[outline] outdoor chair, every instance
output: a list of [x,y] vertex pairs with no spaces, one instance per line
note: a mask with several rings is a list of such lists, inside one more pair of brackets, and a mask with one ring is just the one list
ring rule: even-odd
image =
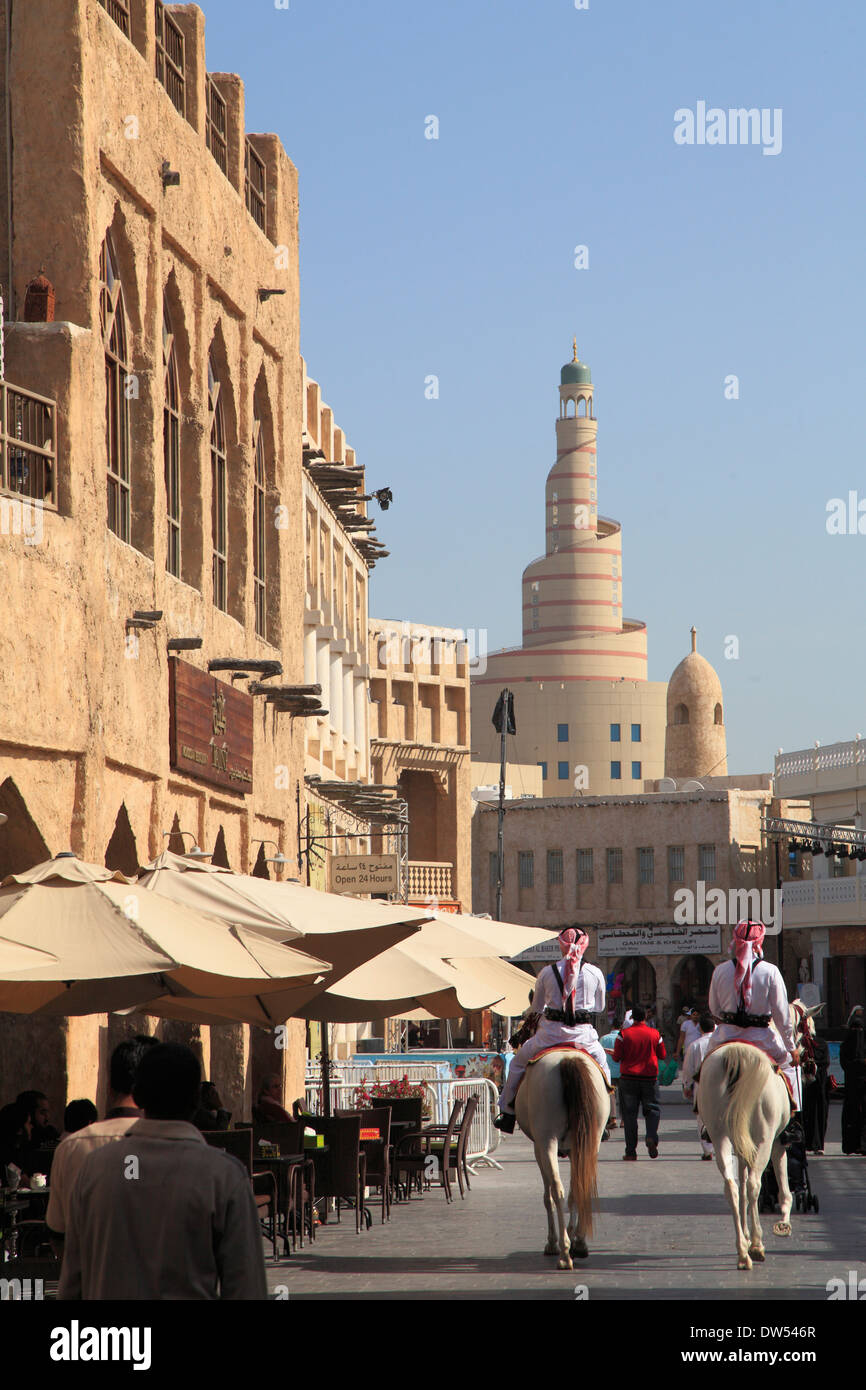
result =
[[253,1134],[250,1129],[227,1131],[202,1131],[202,1136],[210,1146],[222,1149],[240,1160],[248,1172],[260,1220],[270,1222],[270,1233],[268,1237],[272,1243],[274,1258],[278,1258],[277,1251],[277,1185],[273,1173],[267,1172],[255,1174],[252,1167],[253,1143]]
[[398,1185],[401,1173],[407,1174],[406,1191],[408,1199],[413,1178],[420,1182],[429,1176],[431,1160],[437,1165],[448,1203],[452,1200],[450,1183],[451,1173],[456,1171],[456,1134],[459,1118],[466,1103],[462,1097],[453,1102],[447,1126],[432,1126],[403,1136],[395,1147],[394,1165],[395,1175]]
[[460,1123],[457,1137],[456,1168],[461,1198],[464,1198],[464,1182],[468,1191],[471,1187],[469,1176],[469,1168],[466,1156],[471,1129],[479,1103],[479,1097],[474,1095],[468,1098]]
[[363,1150],[366,1157],[366,1186],[380,1188],[382,1195],[382,1223],[390,1219],[391,1192],[392,1150],[390,1135],[392,1112],[390,1106],[372,1109],[357,1111],[336,1109],[335,1116],[340,1118],[357,1115],[361,1118],[361,1130],[374,1129],[379,1131],[379,1139],[361,1139]]
[[366,1225],[370,1219],[363,1206],[364,1189],[366,1185],[366,1156],[361,1147],[360,1133],[362,1125],[361,1112],[356,1112],[348,1116],[316,1117],[315,1129],[324,1136],[328,1151],[324,1158],[317,1185],[317,1197],[336,1200],[337,1222],[340,1222],[341,1202],[352,1204],[355,1210],[356,1235],[360,1233],[362,1218]]
[[313,1160],[304,1156],[304,1121],[295,1120],[288,1122],[267,1122],[253,1125],[253,1156],[260,1155],[259,1140],[265,1140],[276,1145],[281,1155],[301,1155],[296,1163],[280,1166],[282,1206],[287,1218],[291,1213],[292,1223],[292,1247],[296,1248],[300,1231],[300,1248],[304,1246],[304,1227],[308,1223],[311,1240],[315,1240],[315,1172]]

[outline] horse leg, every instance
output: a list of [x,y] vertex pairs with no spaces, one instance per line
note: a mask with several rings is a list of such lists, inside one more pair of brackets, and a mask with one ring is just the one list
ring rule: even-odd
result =
[[778,1236],[790,1236],[792,1232],[790,1221],[790,1214],[793,1200],[788,1181],[787,1170],[787,1150],[775,1138],[772,1149],[772,1160],[778,1186],[781,1215],[781,1219],[773,1227],[774,1234]]
[[[558,1139],[554,1136],[544,1145],[536,1143],[536,1157],[545,1185],[545,1205],[547,1209],[549,1226],[548,1244],[545,1248],[545,1254],[559,1253],[558,1269],[572,1269],[573,1265],[570,1256],[570,1242],[566,1224],[565,1196],[559,1174],[558,1163]],[[554,1230],[553,1216],[555,1206],[559,1238]]]
[[750,1270],[752,1263],[748,1253],[747,1240],[740,1220],[737,1175],[737,1162],[731,1142],[727,1135],[722,1135],[714,1145],[717,1166],[723,1178],[727,1197],[733,1217],[738,1258],[737,1269]]
[[749,1255],[755,1262],[764,1262],[765,1254],[759,1209],[759,1198],[762,1175],[769,1159],[769,1153],[763,1144],[758,1150],[755,1163],[747,1172],[747,1192],[749,1216]]

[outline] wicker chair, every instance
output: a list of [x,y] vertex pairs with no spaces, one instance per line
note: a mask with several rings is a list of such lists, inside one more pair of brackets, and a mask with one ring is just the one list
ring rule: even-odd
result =
[[366,1183],[366,1155],[362,1149],[360,1135],[362,1124],[362,1112],[352,1112],[347,1115],[334,1116],[330,1119],[316,1116],[315,1129],[324,1136],[328,1151],[324,1158],[317,1185],[317,1196],[336,1200],[337,1220],[340,1223],[341,1201],[354,1205],[356,1221],[356,1234],[360,1233],[362,1221],[369,1225],[369,1214],[364,1211],[363,1200]]
[[447,1203],[452,1200],[450,1181],[452,1172],[456,1172],[456,1134],[459,1119],[466,1103],[465,1099],[461,1098],[454,1101],[446,1126],[434,1126],[403,1136],[395,1147],[394,1166],[396,1180],[399,1185],[400,1173],[407,1173],[406,1189],[408,1198],[412,1178],[422,1180],[429,1175],[431,1160],[437,1165]]
[[361,1139],[363,1150],[366,1157],[366,1186],[380,1188],[382,1195],[382,1223],[390,1219],[392,1163],[392,1149],[390,1135],[392,1112],[391,1106],[359,1111],[337,1109],[334,1114],[338,1117],[360,1115],[362,1133],[366,1128],[379,1130],[379,1139]]
[[[287,1222],[290,1214],[292,1226],[292,1246],[296,1249],[299,1240],[303,1250],[305,1225],[309,1230],[311,1240],[315,1240],[315,1169],[312,1159],[300,1157],[297,1163],[280,1166],[281,1203]],[[281,1155],[304,1155],[304,1122],[294,1120],[289,1122],[267,1122],[253,1125],[253,1153],[257,1154],[259,1141],[264,1140],[276,1145]]]
[[249,1175],[260,1219],[269,1221],[270,1228],[269,1238],[272,1244],[275,1260],[277,1257],[277,1189],[275,1176],[268,1172],[254,1174],[252,1166],[252,1153],[253,1134],[251,1129],[224,1131],[202,1131],[202,1137],[213,1147],[220,1148],[242,1161]]

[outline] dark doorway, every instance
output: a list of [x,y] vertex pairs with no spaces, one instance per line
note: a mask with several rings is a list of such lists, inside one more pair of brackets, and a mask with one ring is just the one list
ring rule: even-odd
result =
[[139,861],[134,834],[129,819],[125,804],[121,804],[116,820],[115,826],[105,854],[105,866],[129,877],[135,877],[139,869]]

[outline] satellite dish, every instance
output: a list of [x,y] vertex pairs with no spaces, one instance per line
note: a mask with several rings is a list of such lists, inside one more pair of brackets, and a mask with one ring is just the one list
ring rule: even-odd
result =
[[683,791],[689,792],[701,790],[704,790],[703,784],[693,778],[683,783],[680,789]]
[[657,789],[660,792],[672,792],[677,790],[677,784],[674,778],[664,777],[658,780]]

